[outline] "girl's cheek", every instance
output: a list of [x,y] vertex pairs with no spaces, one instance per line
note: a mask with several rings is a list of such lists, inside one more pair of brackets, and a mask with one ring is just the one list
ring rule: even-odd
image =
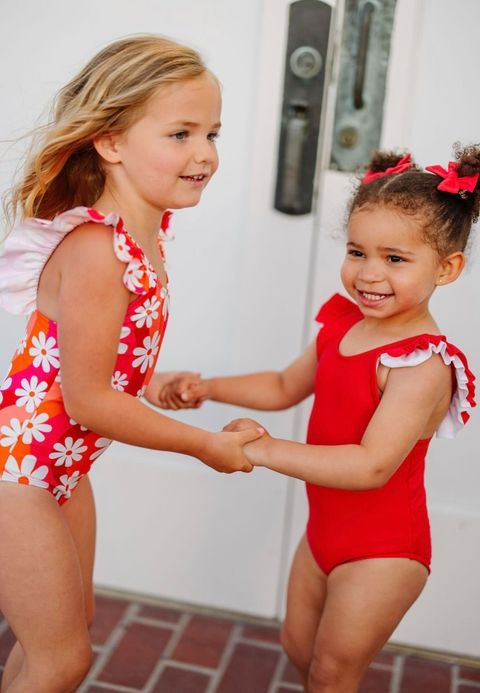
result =
[[342,281],[344,285],[348,282],[350,275],[349,269],[347,261],[344,261],[341,266],[340,272],[340,276]]

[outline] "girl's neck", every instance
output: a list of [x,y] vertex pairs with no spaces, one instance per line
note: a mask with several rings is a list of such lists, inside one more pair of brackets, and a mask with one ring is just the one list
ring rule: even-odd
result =
[[126,199],[124,195],[120,196],[106,188],[93,206],[97,210],[104,214],[114,212],[120,215],[124,223],[126,229],[138,244],[143,247],[147,247],[153,242],[157,241],[161,221],[165,210],[161,210],[150,206],[144,201]]
[[440,331],[426,304],[418,307],[413,310],[384,318],[377,318],[369,316],[365,316],[361,322],[362,330],[366,333],[379,333],[387,337],[400,338],[412,336],[422,333],[438,333]]

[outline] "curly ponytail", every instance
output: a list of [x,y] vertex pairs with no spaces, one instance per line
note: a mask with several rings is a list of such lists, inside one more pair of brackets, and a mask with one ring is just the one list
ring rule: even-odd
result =
[[[408,166],[397,166],[406,156],[390,151],[377,151],[373,155],[368,167],[368,172],[356,190],[349,208],[349,216],[359,209],[376,205],[392,207],[417,218],[421,226],[424,240],[434,247],[441,256],[466,248],[472,226],[478,219],[480,210],[480,176],[472,192],[461,190],[456,194],[438,190],[443,178],[439,175],[423,170],[412,161]],[[476,144],[463,147],[457,142],[454,146],[456,175],[463,177],[480,175],[480,145]],[[396,167],[403,170],[395,171]]]

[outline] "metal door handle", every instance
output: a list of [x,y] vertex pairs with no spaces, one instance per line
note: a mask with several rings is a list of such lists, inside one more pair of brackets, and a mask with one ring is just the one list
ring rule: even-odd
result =
[[280,131],[278,151],[274,206],[278,211],[293,215],[308,214],[312,208],[319,134],[326,72],[325,67],[329,65],[330,28],[332,19],[332,5],[322,0],[296,0],[290,4],[288,37],[287,41]]
[[295,212],[298,205],[300,187],[304,145],[308,129],[308,105],[300,103],[292,103],[290,105],[285,135],[284,159],[283,164],[282,195],[281,195],[284,208]]
[[358,49],[355,70],[353,97],[354,105],[356,109],[361,109],[364,105],[364,101],[363,96],[367,61],[371,29],[373,14],[375,10],[375,6],[373,2],[366,2],[362,8],[360,18],[358,40]]

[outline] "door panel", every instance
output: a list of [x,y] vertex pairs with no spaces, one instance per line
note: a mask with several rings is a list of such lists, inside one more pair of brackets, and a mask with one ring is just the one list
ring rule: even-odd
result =
[[[197,47],[222,82],[225,126],[219,142],[221,167],[198,208],[176,212],[172,224],[177,239],[166,248],[172,287],[171,319],[158,365],[160,369],[193,368],[208,374],[235,372],[245,361],[241,346],[255,343],[255,322],[250,319],[247,328],[240,330],[239,313],[244,300],[242,271],[259,274],[247,261],[240,271],[239,258],[244,253],[248,222],[247,198],[255,133],[254,96],[258,66],[258,39],[262,0],[227,3],[216,0],[177,0],[99,3],[88,0],[80,4],[52,0],[46,13],[41,4],[28,0],[22,6],[9,0],[1,6],[0,44],[3,57],[1,75],[4,98],[0,118],[1,140],[21,134],[32,126],[51,94],[103,45],[123,35],[145,31],[161,33]],[[98,584],[170,598],[270,616],[274,615],[282,538],[286,479],[262,473],[240,476],[221,476],[188,458],[115,445],[95,464],[92,476],[97,501],[99,522],[96,579]],[[1,314],[0,366],[4,370],[17,343],[24,321]],[[178,417],[218,431],[237,411],[206,404],[202,411]],[[282,339],[279,363],[297,349],[298,326],[294,325]],[[6,148],[2,163],[2,189],[7,185],[17,161],[18,151]],[[279,284],[291,268],[286,265],[272,270],[281,277]],[[288,428],[288,416],[279,415],[280,429]]]
[[[462,45],[475,45],[475,28],[480,20],[480,6],[472,0],[456,3],[427,0],[422,3],[398,0],[388,78],[382,146],[409,149],[420,164],[446,163],[451,155],[452,143],[457,140],[467,143],[480,140],[477,119],[480,97],[470,89],[476,78],[476,60],[465,66],[462,57]],[[480,641],[478,626],[478,576],[480,569],[480,551],[477,537],[480,524],[478,493],[480,478],[477,456],[480,440],[478,413],[474,412],[471,422],[455,441],[434,440],[429,451],[426,479],[432,529],[433,554],[432,573],[423,594],[395,632],[392,640],[417,646],[478,656]],[[319,173],[319,192],[315,230],[317,238],[315,267],[312,277],[311,301],[306,312],[313,318],[318,307],[331,293],[341,288],[338,271],[343,254],[342,232],[344,208],[352,189],[350,177],[324,168]],[[433,312],[444,332],[466,352],[474,372],[479,372],[480,317],[470,298],[477,295],[480,281],[476,232],[468,269],[456,284],[437,291],[433,300]],[[303,530],[306,511],[303,487],[296,483],[294,490],[290,492],[293,501],[290,552]],[[298,437],[304,435],[308,406],[304,406],[299,419]],[[316,329],[311,321],[311,337]]]

